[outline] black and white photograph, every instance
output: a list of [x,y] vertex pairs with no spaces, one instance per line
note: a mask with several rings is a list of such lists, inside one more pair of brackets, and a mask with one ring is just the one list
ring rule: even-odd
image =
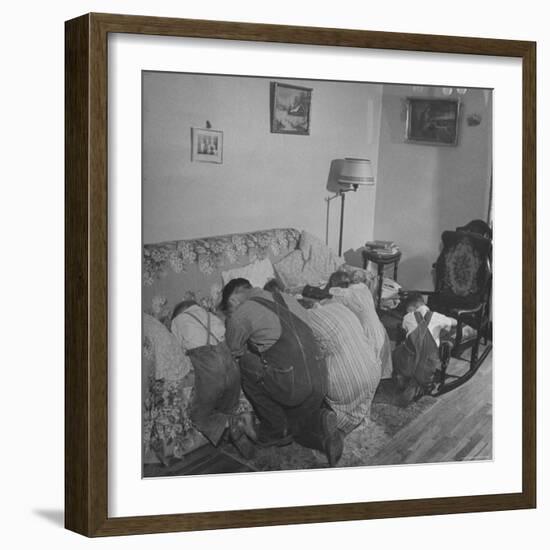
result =
[[[250,76],[143,71],[142,270],[142,460],[144,477],[203,475],[492,460],[493,454],[492,352],[492,91],[488,89],[321,80],[274,79]],[[216,167],[193,161],[221,158],[222,137],[213,128],[224,129],[224,164]],[[311,92],[315,99],[315,124],[309,127]],[[477,124],[464,124],[461,118],[476,117]]]
[[156,544],[163,550],[339,550],[344,545],[412,550],[539,550],[549,546],[550,475],[541,475],[550,459],[549,363],[545,313],[549,309],[550,229],[549,154],[550,36],[545,3],[526,0],[510,8],[497,1],[462,0],[457,6],[436,1],[340,2],[223,0],[200,2],[98,0],[50,2],[25,0],[3,3],[3,162],[3,348],[2,546],[8,550],[147,550]]

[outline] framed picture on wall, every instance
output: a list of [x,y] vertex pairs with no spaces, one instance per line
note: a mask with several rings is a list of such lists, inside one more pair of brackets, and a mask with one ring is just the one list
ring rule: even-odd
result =
[[455,99],[409,98],[406,101],[407,105],[406,126],[406,139],[410,142],[439,145],[456,145],[458,140],[460,102]]
[[192,161],[214,163],[221,164],[223,161],[223,131],[199,128],[191,128],[192,154]]
[[[496,238],[521,243],[524,255],[536,261],[535,44],[528,42],[87,13],[66,23],[66,318],[65,407],[66,413],[65,526],[87,537],[504,510],[536,507],[536,272],[491,253],[494,222]],[[437,375],[401,388],[392,375],[392,344],[373,299],[377,279],[352,258],[340,258],[323,238],[327,191],[340,198],[341,228],[346,197],[350,220],[365,220],[365,204],[379,217],[378,200],[388,223],[379,240],[395,240],[390,231],[400,226],[403,238],[430,244],[417,255],[404,246],[397,276],[406,291],[427,287],[405,285],[406,274],[422,272],[429,281],[441,242],[453,248],[443,290],[485,296],[480,306],[462,299],[457,315],[471,315],[444,325],[472,338],[462,361],[458,343],[437,347],[443,333],[432,334],[430,358],[442,362]],[[482,116],[480,125],[463,129],[476,137],[453,148],[411,147],[403,143],[403,101],[409,98],[408,142],[452,145],[457,141],[459,103],[435,98],[452,81],[464,86],[463,107]],[[206,115],[223,117],[239,139],[230,165],[198,171],[180,154],[191,127],[192,160],[222,164],[223,132],[192,126]],[[319,274],[336,285],[329,300],[306,312],[298,294]],[[267,93],[271,89],[271,132],[310,136],[312,89],[320,110],[310,139],[275,138],[267,132]],[[418,324],[426,306],[423,292],[410,292],[403,307]],[[346,235],[363,243],[372,237],[353,223]],[[434,89],[432,98],[411,98],[419,82]],[[500,186],[503,198],[488,213],[492,188]],[[491,324],[489,303],[507,316]],[[365,160],[373,163],[342,162],[336,178],[331,160]],[[195,415],[201,395],[208,408],[206,416]],[[332,367],[326,368],[325,342],[330,342]],[[494,360],[507,376],[492,377]],[[257,319],[272,325],[249,331]],[[493,147],[492,128],[499,132],[499,147]],[[410,398],[403,408],[394,396]],[[498,271],[498,285],[491,286],[493,271]],[[250,335],[264,339],[260,349]],[[457,185],[468,175],[471,186]],[[462,324],[477,323],[473,333]]]
[[311,109],[312,89],[308,88],[275,82],[271,82],[271,133],[277,133],[303,135],[309,135],[310,131],[310,117]]

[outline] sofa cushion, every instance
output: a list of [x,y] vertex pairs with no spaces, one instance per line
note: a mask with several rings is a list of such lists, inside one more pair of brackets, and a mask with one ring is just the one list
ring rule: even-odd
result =
[[344,262],[343,258],[338,257],[332,250],[319,239],[306,231],[302,231],[297,249],[275,264],[275,270],[286,288],[293,288],[299,286],[310,285],[317,286],[326,283],[331,274],[342,266]]
[[185,299],[195,299],[204,307],[210,310],[215,309],[223,282],[222,271],[243,267],[258,259],[268,258],[274,263],[296,249],[300,236],[300,231],[292,228],[280,228],[254,232],[210,237],[199,239],[183,240],[144,245],[143,255],[143,310],[158,318],[157,314],[151,310],[152,301],[158,297],[166,300],[166,308],[169,312],[176,304]]
[[321,240],[307,231],[302,231],[297,249],[301,250],[309,272],[322,274],[327,278],[344,263],[344,258],[339,256]]
[[300,250],[295,250],[274,265],[277,275],[285,289],[289,289],[307,284],[303,271],[304,267],[304,261],[302,253]]
[[144,340],[143,345],[144,356],[148,359],[153,370],[151,373],[154,379],[163,379],[169,381],[177,381],[183,379],[192,369],[191,361],[184,352],[176,337],[171,333],[165,325],[155,318],[150,315],[143,313],[143,336]]

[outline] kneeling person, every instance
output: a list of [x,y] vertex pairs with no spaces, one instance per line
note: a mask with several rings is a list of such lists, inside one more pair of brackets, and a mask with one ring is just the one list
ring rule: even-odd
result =
[[246,438],[256,439],[251,413],[234,414],[238,406],[241,387],[239,370],[224,339],[225,327],[222,321],[215,315],[210,313],[190,299],[177,305],[172,315],[171,329],[192,361],[195,378],[189,412],[190,419],[199,431],[205,435],[213,445],[217,446],[224,432],[228,427],[231,440],[241,453],[248,459],[254,450]]
[[367,420],[372,402],[381,377],[380,362],[368,342],[357,317],[352,311],[340,303],[329,301],[308,310],[310,325],[320,346],[325,352],[328,369],[329,386],[327,396],[327,402],[336,413],[338,428],[345,434],[349,433],[362,422]]
[[401,406],[406,406],[414,400],[431,391],[434,381],[434,375],[440,362],[439,356],[440,336],[441,331],[449,331],[458,324],[456,320],[436,312],[432,312],[425,303],[423,296],[419,293],[411,293],[405,302],[405,306],[407,313],[404,317],[402,325],[406,333],[406,340],[393,350],[393,378],[400,393],[399,398]]
[[343,447],[342,437],[336,426],[337,419],[334,412],[325,407],[324,400],[328,386],[326,366],[309,325],[306,312],[293,297],[277,292],[271,293],[259,288],[253,288],[247,279],[236,279],[229,282],[223,290],[222,307],[228,315],[226,337],[231,352],[239,361],[243,390],[251,402],[260,420],[258,443],[265,446],[288,444],[294,439],[297,443],[326,453],[330,466],[335,465],[341,456]]

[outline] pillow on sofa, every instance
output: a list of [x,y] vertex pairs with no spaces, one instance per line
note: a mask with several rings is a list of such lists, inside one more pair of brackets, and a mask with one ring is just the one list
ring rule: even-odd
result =
[[146,361],[143,363],[151,369],[155,379],[164,379],[168,381],[178,381],[183,379],[192,369],[190,358],[184,353],[177,339],[168,329],[164,324],[152,316],[145,313],[143,315],[143,350]]
[[338,256],[326,245],[319,239],[306,231],[303,231],[297,249],[275,264],[275,270],[286,288],[290,288],[300,286],[307,284],[317,286],[328,281],[328,279],[332,273],[342,266],[344,259]]
[[244,278],[250,281],[253,287],[258,287],[263,288],[266,282],[276,277],[275,275],[271,261],[267,258],[256,261],[246,266],[225,271],[222,272],[222,278],[224,286],[231,280],[238,278]]
[[325,244],[320,239],[304,230],[301,235],[298,247],[302,252],[305,263],[304,268],[304,274],[307,284],[314,285],[327,282],[331,274],[340,268],[344,262],[343,258],[338,256],[334,251]]
[[303,286],[308,283],[303,272],[305,264],[301,250],[295,250],[274,265],[278,277],[282,283],[285,290]]

